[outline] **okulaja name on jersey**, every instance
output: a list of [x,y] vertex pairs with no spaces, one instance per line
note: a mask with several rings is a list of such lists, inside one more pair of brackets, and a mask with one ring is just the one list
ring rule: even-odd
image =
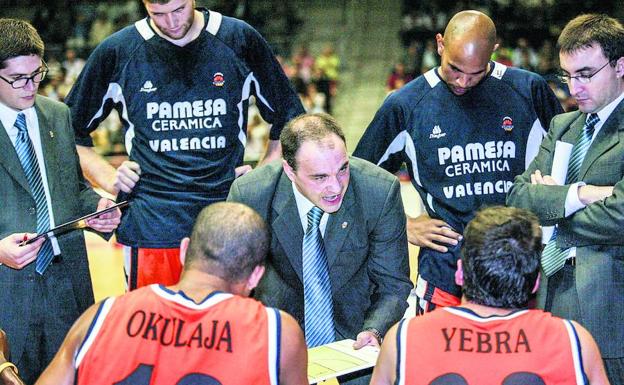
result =
[[[516,159],[516,144],[511,141],[490,141],[485,143],[469,143],[464,146],[456,145],[451,148],[445,147],[438,148],[438,163],[442,166],[446,166],[444,170],[446,177],[455,178],[463,175],[482,174],[511,171],[508,159]],[[467,182],[443,187],[444,194],[447,199],[475,195],[506,194],[513,182],[509,180],[491,180],[484,181]]]
[[148,341],[154,341],[164,346],[182,347],[215,350],[232,353],[232,338],[230,322],[224,321],[212,320],[211,324],[198,323],[190,328],[183,319],[163,317],[161,314],[139,310],[132,314],[128,320],[126,327],[127,335],[132,338],[141,338]]
[[[152,130],[158,132],[222,128],[223,126],[219,117],[227,114],[227,107],[225,99],[214,99],[176,102],[172,104],[167,102],[158,103],[150,102],[146,104],[146,116]],[[149,141],[150,148],[155,152],[196,150],[201,149],[220,149],[226,147],[226,137],[221,135],[164,139],[154,139]]]

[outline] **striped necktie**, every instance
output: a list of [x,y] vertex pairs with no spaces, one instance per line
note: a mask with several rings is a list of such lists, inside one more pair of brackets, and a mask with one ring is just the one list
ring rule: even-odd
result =
[[[33,145],[28,135],[25,117],[24,113],[20,112],[17,116],[14,126],[19,130],[15,144],[15,149],[25,174],[36,206],[37,220],[37,224],[36,229],[39,234],[47,232],[50,227],[50,221],[45,193],[38,163]],[[46,240],[42,246],[37,256],[36,263],[36,272],[42,275],[52,260],[54,256],[50,241]]]
[[[566,184],[574,183],[578,181],[579,171],[588,149],[591,144],[595,126],[600,120],[596,113],[590,114],[578,139],[572,150],[568,166],[566,178]],[[570,250],[569,248],[562,249],[556,246],[557,232],[557,228],[555,228],[552,237],[544,248],[542,255],[541,263],[545,276],[551,276],[565,266],[565,261],[568,257]]]
[[306,342],[309,348],[333,342],[335,338],[334,333],[333,308],[331,286],[325,249],[319,226],[323,212],[319,207],[314,207],[307,213],[308,226],[303,239],[303,248],[302,252],[303,260],[304,313],[305,332]]

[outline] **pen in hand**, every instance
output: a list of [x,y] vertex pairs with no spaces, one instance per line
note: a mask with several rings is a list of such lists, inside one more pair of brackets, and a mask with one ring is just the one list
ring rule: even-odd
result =
[[19,245],[20,247],[26,245],[26,243],[28,240],[28,236],[25,232],[22,240]]

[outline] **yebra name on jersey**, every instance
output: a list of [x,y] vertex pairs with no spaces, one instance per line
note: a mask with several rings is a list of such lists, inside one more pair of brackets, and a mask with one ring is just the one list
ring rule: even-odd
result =
[[[219,117],[227,114],[227,104],[223,98],[213,99],[177,102],[172,104],[167,102],[150,102],[146,104],[146,116],[152,130],[157,132],[210,129],[224,127]],[[149,141],[150,148],[155,152],[176,151],[184,151],[202,149],[226,148],[226,137],[221,135],[199,137],[191,136],[185,138],[155,139]]]
[[[508,159],[516,159],[516,144],[511,141],[491,141],[483,143],[468,143],[464,146],[456,145],[450,148],[438,147],[438,162],[440,166],[448,165],[444,169],[446,177],[455,178],[472,174],[482,174],[511,171]],[[453,197],[458,198],[472,195],[505,194],[514,182],[510,180],[493,180],[489,181],[466,182],[442,187],[447,200]]]

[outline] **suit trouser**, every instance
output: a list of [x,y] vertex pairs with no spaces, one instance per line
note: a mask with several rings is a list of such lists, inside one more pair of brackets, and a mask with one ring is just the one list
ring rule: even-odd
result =
[[[555,315],[564,318],[571,319],[583,324],[578,299],[578,294],[576,289],[575,272],[575,267],[567,264],[560,271],[549,277],[546,296],[545,309]],[[611,385],[624,385],[624,358],[614,358],[610,359],[603,359],[608,377]],[[593,300],[589,298],[586,300]],[[597,300],[604,300],[598,298]]]
[[55,274],[54,269],[65,268],[60,264],[53,263],[42,276],[34,273],[34,290],[32,298],[22,299],[31,302],[31,315],[28,324],[24,325],[28,330],[22,354],[15,362],[19,370],[19,374],[26,384],[33,384],[50,362],[58,350],[71,326],[80,315],[69,276]]

